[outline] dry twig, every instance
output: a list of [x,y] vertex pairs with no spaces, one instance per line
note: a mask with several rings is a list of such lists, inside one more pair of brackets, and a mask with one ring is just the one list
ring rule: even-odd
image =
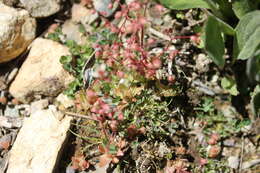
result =
[[92,118],[82,114],[71,112],[62,111],[64,114],[78,118],[89,119],[89,120],[98,121],[98,120]]

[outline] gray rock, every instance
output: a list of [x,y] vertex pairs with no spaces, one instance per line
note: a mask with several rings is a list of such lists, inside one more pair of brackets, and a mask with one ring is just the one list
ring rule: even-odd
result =
[[69,165],[66,169],[66,173],[75,173],[75,169],[74,169],[70,166]]
[[8,157],[4,157],[6,158],[0,158],[0,172],[3,173],[4,173],[7,167],[8,163]]
[[79,26],[81,25],[75,23],[70,20],[67,20],[62,26],[62,32],[65,36],[65,40],[74,40],[78,44],[82,45],[86,43],[87,40],[83,33],[82,34],[79,30]]
[[197,72],[203,73],[208,71],[209,69],[209,64],[212,62],[209,57],[208,57],[204,54],[199,54],[195,60],[196,62],[195,68],[199,71]]
[[107,167],[108,169],[109,165],[103,166],[105,167],[100,167],[97,165],[95,165],[95,170],[89,170],[88,173],[106,173],[107,171]]
[[0,0],[1,1],[6,5],[8,5],[8,6],[12,7],[18,4],[19,2],[19,0]]
[[12,125],[9,121],[8,123],[8,118],[4,116],[0,116],[0,127],[2,127],[11,128],[12,126]]
[[237,114],[236,109],[232,106],[228,104],[222,104],[224,105],[220,105],[219,108],[220,110],[226,118],[230,119],[238,117],[237,116]]
[[90,26],[93,22],[97,20],[99,16],[98,17],[98,13],[91,13],[93,12],[89,9],[80,4],[73,4],[72,8],[71,9],[71,13],[72,17],[71,18],[72,22],[77,23],[81,23],[84,27],[84,29],[88,32],[92,32],[93,28]]
[[31,108],[30,105],[26,104],[21,104],[17,106],[21,115],[25,116],[29,116],[31,112]]
[[44,110],[38,111],[33,114],[29,118],[25,118],[23,127],[20,130],[15,141],[10,153],[9,165],[8,168],[7,173],[52,173],[54,169],[55,165],[58,161],[57,159],[62,152],[62,147],[64,144],[70,125],[71,117],[65,116],[61,113],[53,110],[47,109],[49,110]]
[[243,162],[241,167],[243,168],[241,169],[247,169],[253,166],[260,164],[260,159],[253,159],[255,160],[251,160],[249,161]]
[[30,111],[32,114],[39,110],[43,110],[43,109],[48,107],[49,101],[46,99],[41,99],[43,100],[39,100],[31,103],[30,107]]
[[71,9],[71,15],[72,15],[71,19],[73,22],[77,22],[78,23],[84,21],[84,18],[88,17],[92,14],[91,10],[90,10],[83,6],[84,5],[74,3]]
[[5,116],[13,117],[16,118],[14,117],[19,117],[19,111],[17,107],[18,106],[8,106],[10,105],[6,106],[6,110],[5,108],[4,113]]
[[227,139],[223,141],[223,145],[229,147],[234,147],[235,145],[235,140],[233,139]]
[[47,17],[52,15],[59,11],[61,8],[60,0],[20,0],[20,2],[24,8],[30,12],[31,16],[38,18]]
[[7,6],[0,2],[0,24],[1,22],[0,29],[0,63],[9,61],[15,58],[25,51],[27,47],[35,37],[36,26],[36,22],[35,19],[31,18],[26,10],[18,10]]
[[166,147],[168,146],[164,143],[162,142],[160,142],[158,152],[159,157],[163,157],[167,154],[171,152],[169,148],[170,147]]
[[111,9],[110,10],[109,5],[111,2],[111,0],[96,0],[93,2],[95,10],[99,12],[102,15],[106,17],[110,17],[115,11],[117,8],[119,4],[117,3],[112,3],[113,4],[113,8]]
[[235,156],[230,156],[228,159],[228,165],[230,168],[237,169],[239,166],[239,161],[240,163],[239,157]]
[[15,118],[3,116],[0,116],[0,127],[11,128],[20,128],[22,125],[22,118]]
[[30,52],[27,58],[20,69],[15,79],[12,83],[10,87],[9,92],[17,99],[22,102],[28,102],[34,99],[37,95],[50,96],[57,96],[68,84],[74,80],[74,77],[64,70],[59,60],[61,56],[66,55],[70,55],[69,49],[65,46],[51,40],[38,38],[32,43]]
[[66,107],[66,109],[71,107],[74,106],[74,100],[71,99],[67,96],[61,93],[56,99],[65,109]]

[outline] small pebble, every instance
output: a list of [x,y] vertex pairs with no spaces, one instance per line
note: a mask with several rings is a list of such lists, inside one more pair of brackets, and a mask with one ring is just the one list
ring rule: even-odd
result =
[[235,140],[233,139],[226,139],[226,141],[225,139],[223,143],[224,145],[225,146],[230,147],[234,147],[235,145]]
[[62,105],[66,108],[66,109],[74,106],[74,101],[67,96],[63,94],[61,94],[55,99]]
[[6,106],[5,110],[4,111],[4,115],[6,116],[15,117],[13,118],[19,117],[19,111],[17,106],[12,107],[14,106]]
[[70,166],[69,165],[66,169],[66,173],[75,173],[75,169],[74,169]]
[[49,101],[47,99],[43,99],[41,100],[37,100],[39,101],[32,102],[30,107],[31,113],[33,113],[39,110],[41,110],[45,108],[47,108],[48,104],[49,106]]
[[95,0],[93,4],[96,11],[97,11],[102,15],[105,17],[110,17],[114,12],[118,6],[120,4],[116,3],[113,3],[113,7],[112,9],[110,8],[109,7],[112,2],[110,1],[112,0]]
[[235,156],[230,156],[228,159],[228,165],[230,168],[237,169],[239,166],[239,157]]

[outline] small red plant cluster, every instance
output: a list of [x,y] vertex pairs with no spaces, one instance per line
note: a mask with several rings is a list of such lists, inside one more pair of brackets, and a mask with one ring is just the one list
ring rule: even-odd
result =
[[88,168],[89,168],[90,165],[88,161],[86,161],[83,155],[80,155],[72,157],[72,166],[70,166],[74,169],[82,171]]
[[[122,157],[124,154],[123,150],[126,148],[127,144],[128,143],[124,140],[117,141],[118,140],[113,139],[110,144],[105,146],[100,144],[98,148],[100,153],[102,153],[101,157],[100,155],[99,166],[102,167],[110,163],[110,162],[114,163],[118,163],[119,161],[119,157]],[[115,142],[116,141],[116,144]]]
[[208,155],[210,158],[214,158],[218,156],[220,153],[221,148],[217,145],[217,144],[220,139],[220,138],[219,134],[213,133],[208,141],[208,143],[210,146],[208,151]]
[[[87,101],[90,106],[89,111],[94,119],[98,121],[102,129],[102,132],[109,142],[105,146],[99,147],[100,151],[103,155],[100,159],[100,165],[103,166],[109,162],[118,163],[118,157],[123,156],[122,146],[115,145],[113,140],[115,135],[119,130],[125,119],[124,114],[124,109],[130,102],[135,101],[135,96],[139,95],[145,86],[140,87],[140,84],[145,85],[150,80],[161,80],[156,76],[157,71],[161,69],[166,61],[173,61],[175,57],[179,52],[176,50],[171,50],[166,45],[161,53],[150,53],[151,47],[157,44],[155,38],[145,38],[145,34],[146,28],[150,25],[150,21],[146,18],[147,2],[139,1],[134,1],[129,4],[120,4],[120,11],[117,11],[114,15],[115,20],[118,21],[119,25],[114,24],[107,19],[102,17],[104,24],[104,28],[109,29],[111,34],[117,37],[109,42],[104,43],[96,42],[94,45],[95,50],[96,66],[93,67],[94,71],[93,74],[94,80],[86,92]],[[124,129],[128,135],[128,138],[133,139],[137,134],[146,134],[146,129],[143,127],[137,128],[135,124],[127,124]],[[167,74],[164,78],[172,85],[176,80],[174,74]],[[160,13],[163,13],[165,9],[160,5],[155,5],[155,9]],[[116,146],[116,153],[112,154],[108,151],[111,145]],[[172,31],[166,31],[166,33],[170,35]],[[180,37],[169,37],[175,39],[182,38]],[[192,39],[188,35],[186,38]],[[109,7],[113,7],[112,3]]]
[[[133,80],[130,81],[129,78],[135,78],[135,82],[142,78],[142,82],[146,80],[152,80],[156,79],[156,71],[160,69],[163,65],[162,58],[167,52],[172,60],[177,53],[176,51],[168,52],[166,51],[157,55],[151,54],[149,52],[150,46],[156,42],[153,38],[144,40],[144,35],[146,27],[149,23],[145,16],[147,3],[139,1],[134,1],[129,4],[121,4],[121,10],[116,12],[114,16],[117,19],[121,21],[121,25],[117,26],[104,18],[104,27],[110,30],[111,33],[116,35],[116,39],[106,44],[95,43],[94,46],[96,50],[95,56],[99,64],[94,70],[93,75],[95,79],[91,86],[86,92],[88,103],[92,105],[90,111],[95,119],[103,123],[108,122],[110,128],[113,132],[117,132],[119,124],[124,120],[123,109],[129,100],[126,100],[126,97],[134,97],[135,94],[129,94],[127,90],[132,86]],[[116,106],[112,106],[107,100],[113,100],[115,96],[119,96],[121,101]],[[174,75],[169,75],[168,79],[171,83],[175,81]],[[163,12],[164,8],[158,4],[156,7],[159,12]],[[104,82],[110,87],[109,91],[104,91]],[[113,85],[116,85],[113,91]]]
[[95,69],[94,74],[95,80],[92,85],[87,91],[87,101],[92,105],[91,112],[96,119],[103,123],[107,120],[109,120],[110,128],[115,132],[120,121],[124,119],[122,108],[122,103],[117,107],[109,105],[105,100],[109,99],[111,93],[104,92],[100,93],[100,89],[102,92],[102,87],[96,90],[94,86],[101,85],[103,82],[120,84],[123,80],[127,78],[129,73],[135,73],[148,79],[156,79],[156,71],[161,68],[162,64],[162,59],[161,61],[162,54],[158,55],[150,55],[148,49],[151,44],[154,44],[155,40],[153,39],[148,39],[145,43],[144,36],[145,29],[148,24],[145,14],[146,3],[139,1],[133,1],[129,5],[121,4],[121,10],[115,13],[114,17],[117,19],[122,21],[119,27],[105,19],[104,27],[110,30],[110,32],[117,35],[117,39],[108,44],[103,44],[96,43],[94,46],[96,50],[95,56],[101,64]]
[[[114,17],[120,21],[120,25],[118,26],[105,19],[105,27],[118,36],[118,39],[111,44],[101,45],[98,44],[94,46],[100,50],[96,52],[96,56],[105,61],[106,65],[118,70],[118,75],[123,76],[123,72],[119,71],[119,66],[123,67],[125,72],[125,68],[130,70],[134,70],[138,72],[142,75],[149,79],[154,79],[156,72],[162,65],[162,58],[163,54],[153,55],[149,54],[149,49],[156,41],[152,38],[144,40],[144,34],[146,27],[150,24],[146,17],[146,7],[147,3],[139,1],[132,1],[129,5],[123,4],[120,11],[116,12]],[[158,11],[163,11],[163,6],[157,5]],[[175,54],[171,53],[172,57]],[[166,52],[167,50],[163,51]]]

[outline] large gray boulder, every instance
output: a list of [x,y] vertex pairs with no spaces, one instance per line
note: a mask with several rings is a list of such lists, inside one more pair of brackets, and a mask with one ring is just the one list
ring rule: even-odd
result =
[[46,110],[40,110],[32,114],[29,118],[25,118],[23,125],[19,132],[15,142],[11,150],[10,155],[9,164],[8,168],[7,173],[52,173],[58,160],[57,160],[62,152],[63,145],[67,137],[70,126],[71,117],[64,116],[61,112],[59,112],[54,109],[48,109]]
[[6,62],[11,60],[15,58],[25,51],[25,50],[35,37],[36,26],[36,22],[35,19],[31,18],[26,10],[18,10],[11,7],[4,5],[1,1],[0,4],[0,63]]
[[50,40],[41,38],[37,38],[31,45],[31,49],[29,54],[19,71],[18,74],[12,83],[10,87],[9,91],[14,97],[20,101],[24,102],[28,102],[34,99],[35,97],[43,95],[44,96],[56,96],[65,89],[68,84],[74,80],[73,76],[63,69],[62,65],[59,61],[61,56],[66,55],[70,55],[69,49],[65,46],[57,42]]
[[9,6],[12,7],[18,4],[19,2],[19,0],[0,0],[0,2],[3,2],[4,4]]
[[52,15],[59,11],[61,8],[61,0],[20,0],[21,5],[27,10],[28,10],[33,17],[38,18],[47,17]]

